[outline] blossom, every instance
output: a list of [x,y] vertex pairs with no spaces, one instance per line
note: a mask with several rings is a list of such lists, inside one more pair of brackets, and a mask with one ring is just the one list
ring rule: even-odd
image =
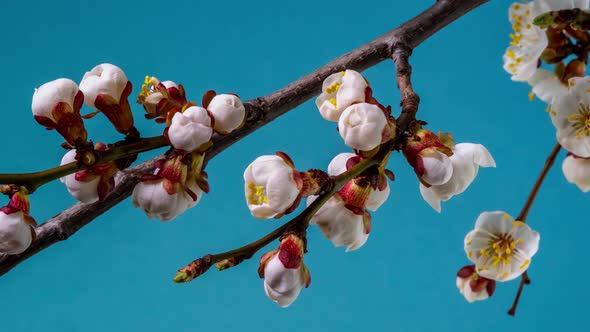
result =
[[35,239],[36,235],[34,228],[36,224],[35,220],[29,215],[30,205],[27,195],[21,192],[17,192],[12,195],[10,201],[7,206],[0,208],[0,253],[12,255],[19,254],[25,251]]
[[538,12],[533,1],[528,3],[513,3],[509,10],[509,19],[513,27],[514,33],[510,35],[511,42],[503,57],[504,65],[504,69],[512,75],[512,80],[517,81],[526,81],[535,73],[539,59],[548,44],[547,37],[544,30],[533,23],[534,18],[543,12]]
[[[365,193],[359,192],[365,189],[358,185],[359,184],[348,182],[339,192],[342,198],[345,197],[353,197],[356,201],[354,205],[362,205],[361,211],[365,208],[375,211],[386,201],[390,193],[390,189],[389,185],[384,177],[381,177],[382,182],[375,188],[368,186]],[[328,174],[331,176],[336,176],[345,172],[349,167],[348,165],[356,161],[360,161],[360,159],[354,160],[360,157],[352,153],[340,153],[332,159],[328,166]],[[355,192],[346,193],[347,190],[351,190]],[[349,204],[354,202],[345,202]]]
[[261,258],[259,270],[259,276],[264,279],[264,289],[267,296],[281,307],[287,307],[295,301],[304,286],[308,288],[311,281],[310,273],[303,261],[304,245],[302,240],[295,235],[289,235],[282,240],[278,250],[272,251],[266,254]]
[[[428,130],[419,129],[413,137],[408,138],[404,147],[403,152],[409,164],[413,167],[416,174],[425,186],[440,185],[444,184],[451,178],[453,171],[452,162],[449,157],[453,154],[452,149],[447,146],[442,142],[440,137]],[[447,134],[440,134],[444,137],[448,136],[452,140],[451,136]]]
[[381,144],[388,124],[387,118],[382,109],[376,105],[367,103],[360,103],[349,106],[345,109],[338,121],[338,129],[341,136],[344,140],[346,145],[354,149],[365,151],[372,150]]
[[231,94],[219,94],[214,96],[208,104],[209,105],[204,105],[214,118],[214,127],[215,131],[221,134],[227,134],[242,126],[245,120],[245,107],[238,96]]
[[[371,220],[370,215],[366,212],[363,214],[356,214],[346,207],[344,201],[339,194],[335,194],[315,213],[309,224],[314,224],[318,226],[326,238],[332,242],[334,246],[346,246],[346,252],[358,249],[364,245],[368,239],[371,226]],[[317,198],[317,196],[310,196],[307,200],[307,206],[311,205]]]
[[65,138],[67,142],[73,145],[84,143],[88,137],[80,114],[80,110],[83,104],[84,96],[74,81],[65,78],[61,78],[56,80],[46,83],[35,89],[32,100],[32,112],[36,121],[42,125],[49,129],[54,129]]
[[134,206],[144,211],[150,219],[156,218],[162,221],[168,221],[173,219],[198,203],[202,195],[202,189],[194,182],[187,184],[187,190],[181,190],[171,193],[167,189],[166,179],[162,178],[160,179],[150,180],[141,182],[134,188],[132,196],[132,202]]
[[492,296],[496,287],[496,281],[481,277],[475,270],[475,265],[468,265],[470,266],[465,266],[458,271],[456,280],[456,284],[459,291],[465,298],[469,302],[471,303],[475,301],[484,300]]
[[369,85],[363,76],[359,73],[353,70],[346,70],[329,76],[324,80],[321,93],[316,100],[316,104],[322,117],[329,121],[337,122],[343,111],[348,107],[354,103],[365,102],[367,89],[370,89]]
[[90,71],[85,74],[80,83],[80,89],[84,94],[84,102],[89,106],[103,113],[120,133],[127,134],[134,129],[134,122],[130,107],[127,98],[131,92],[132,86],[125,74],[120,68],[111,64],[105,63],[96,66]]
[[148,119],[156,119],[156,122],[160,123],[171,119],[167,119],[169,114],[173,116],[176,112],[180,111],[187,102],[184,89],[182,85],[169,80],[163,81],[160,82],[156,77],[145,76],[144,82],[142,86],[142,90],[139,94],[137,103],[141,104],[146,112],[145,117]]
[[190,106],[183,113],[178,112],[173,117],[167,134],[170,141],[174,148],[180,150],[187,152],[192,152],[205,146],[211,139],[213,131],[211,127],[211,119],[206,109],[198,106]]
[[448,181],[440,185],[433,185],[429,187],[420,184],[420,191],[425,201],[434,209],[439,213],[441,210],[441,200],[446,201],[455,195],[459,194],[466,190],[467,188],[475,178],[478,172],[479,166],[486,167],[495,167],[495,161],[485,147],[481,144],[461,143],[454,146],[453,151],[453,155],[449,158],[452,164],[452,174]]
[[19,211],[12,213],[7,213],[0,209],[0,253],[12,255],[19,254],[25,251],[29,247],[33,240],[35,231],[27,221],[23,212]]
[[281,157],[276,155],[264,155],[254,160],[244,171],[245,193],[248,207],[253,216],[260,219],[269,219],[286,213],[299,203],[301,186],[296,181],[296,171],[293,167],[293,165]]
[[[503,57],[504,65],[504,69],[512,75],[512,80],[517,81],[527,81],[535,74],[541,57],[546,58],[544,52],[550,44],[554,47],[547,35],[546,29],[534,24],[534,19],[540,15],[544,14],[551,11],[579,8],[583,10],[588,10],[589,6],[589,0],[537,0],[526,3],[513,3],[509,10],[509,19],[512,25],[514,32],[510,35],[511,39],[511,43]],[[565,38],[560,31],[555,31],[558,38]],[[553,48],[548,51],[555,51]]]
[[[105,164],[94,166],[87,170],[82,170],[61,178],[60,181],[65,184],[68,191],[75,199],[83,203],[93,203],[97,201],[101,201],[111,192],[115,185],[115,175],[118,171],[113,161]],[[60,165],[64,165],[75,161],[76,154],[76,150],[70,150],[62,158]],[[97,151],[104,151],[106,148],[105,144],[97,143],[95,149]]]
[[555,98],[551,107],[551,119],[557,130],[557,140],[564,148],[576,155],[585,158],[590,157],[590,77],[587,76],[582,78],[571,78],[569,81],[569,93]]
[[568,182],[576,184],[581,191],[585,192],[590,191],[590,158],[583,158],[576,156],[570,153],[564,160],[562,166],[562,170]]
[[562,96],[568,93],[567,86],[563,84],[553,72],[543,69],[537,69],[533,75],[528,79],[528,83],[532,88],[532,93],[537,96],[541,100],[550,104],[554,98]]
[[483,212],[477,219],[474,230],[470,231],[465,237],[464,246],[467,257],[476,265],[476,271],[480,276],[497,281],[508,281],[516,278],[526,271],[530,264],[532,257],[537,252],[540,238],[539,234],[522,221],[516,221],[502,210],[493,212]]

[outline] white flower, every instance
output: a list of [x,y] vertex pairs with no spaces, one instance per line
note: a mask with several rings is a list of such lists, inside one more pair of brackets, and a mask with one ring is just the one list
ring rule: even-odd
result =
[[329,121],[337,122],[340,116],[345,109],[353,103],[366,101],[366,90],[369,86],[367,82],[361,74],[353,70],[347,70],[342,72],[333,74],[329,76],[323,81],[322,92],[316,100],[316,104],[323,118]]
[[581,191],[585,192],[590,191],[590,158],[582,158],[572,155],[568,155],[564,160],[562,166],[562,170],[568,182],[576,184]]
[[511,39],[510,46],[503,57],[505,70],[512,75],[512,80],[519,81],[527,81],[534,75],[537,68],[539,59],[548,44],[548,40],[545,30],[532,23],[536,17],[547,12],[565,9],[579,8],[584,10],[588,10],[589,0],[537,0],[526,3],[513,3],[509,10],[509,19],[513,27],[514,33],[510,35]]
[[496,285],[495,281],[480,276],[475,272],[475,268],[474,264],[469,266],[466,266],[458,271],[456,281],[456,285],[460,292],[469,303],[486,299],[493,295]]
[[[389,184],[385,181],[385,187],[381,190],[370,189],[371,191],[365,202],[365,207],[370,210],[375,211],[386,201],[389,196],[390,192]],[[328,166],[328,175],[332,176],[336,176],[344,173],[347,169],[346,165],[348,161],[352,158],[357,157],[357,155],[350,153],[340,153],[332,159]]]
[[96,98],[100,95],[107,96],[113,99],[115,103],[119,103],[122,94],[129,82],[124,72],[118,67],[111,64],[106,63],[95,66],[90,72],[86,72],[80,83],[80,90],[84,93],[85,99],[85,104],[93,108],[97,109],[95,104]]
[[281,245],[279,249],[265,254],[261,259],[259,270],[260,277],[264,279],[264,289],[267,296],[281,307],[286,307],[293,303],[300,293],[304,286],[308,287],[311,281],[309,271],[303,262],[303,243],[298,237],[291,235],[281,241]]
[[[98,176],[93,177],[90,181],[79,181],[76,176],[76,173],[74,173],[61,178],[60,181],[65,184],[68,191],[75,199],[83,203],[92,203],[99,200],[98,189],[98,185],[100,181],[100,177]],[[75,161],[76,150],[70,150],[62,158],[60,165],[64,165]]]
[[387,119],[383,111],[376,105],[365,103],[360,103],[349,106],[345,109],[338,121],[338,129],[341,136],[344,140],[346,145],[352,148],[364,151],[368,151],[373,149],[382,143],[383,133],[387,125]]
[[35,90],[32,100],[32,109],[33,115],[37,116],[45,117],[57,124],[58,119],[53,112],[58,103],[63,103],[67,104],[69,108],[69,112],[73,112],[74,108],[74,101],[76,96],[79,91],[78,87],[74,81],[64,78],[45,83]]
[[532,92],[541,100],[547,103],[552,103],[553,99],[564,95],[568,93],[568,90],[566,86],[560,82],[556,75],[552,72],[544,69],[537,69],[533,75],[528,79],[528,83],[532,88]]
[[510,35],[511,39],[511,43],[503,57],[504,65],[504,69],[512,75],[512,80],[517,81],[526,81],[535,73],[540,56],[547,46],[548,42],[545,31],[539,27],[533,24],[534,17],[542,13],[536,11],[534,1],[527,3],[513,3],[509,10],[509,19],[513,27],[514,33]]
[[294,174],[295,170],[280,157],[275,155],[264,155],[254,160],[244,171],[245,193],[248,207],[253,216],[260,219],[269,219],[274,217],[283,213],[294,204],[299,195],[300,190],[294,178]]
[[25,214],[21,211],[10,213],[0,210],[0,253],[12,255],[19,254],[25,251],[29,247],[32,242],[34,229],[25,220]]
[[[165,97],[162,92],[158,91],[153,85],[151,89],[147,89],[147,85],[144,93],[144,97],[141,102],[146,112],[150,115],[157,115],[157,107],[161,100]],[[179,89],[179,85],[174,82],[169,80],[160,82],[155,77],[153,78],[147,77],[145,85],[149,84],[156,84],[160,83],[167,89],[172,88]]]
[[557,130],[557,140],[564,148],[576,155],[585,158],[590,157],[590,77],[587,76],[582,78],[571,78],[569,81],[569,93],[565,95],[555,98],[551,107],[551,118],[553,123]]
[[143,210],[150,219],[157,218],[163,221],[168,221],[175,218],[198,203],[202,195],[202,191],[196,183],[188,183],[187,186],[196,196],[196,201],[185,191],[177,192],[173,194],[169,194],[164,187],[164,179],[150,181],[140,182],[134,189],[132,197],[132,202],[134,206]]
[[239,97],[231,94],[219,94],[212,99],[207,106],[207,110],[212,113],[214,120],[214,130],[222,134],[227,134],[238,128],[244,123],[245,117],[245,108]]
[[421,151],[419,155],[422,161],[423,171],[422,180],[430,185],[441,185],[449,181],[453,173],[453,168],[451,159],[445,154],[435,149],[428,148]]
[[377,189],[373,189],[367,199],[365,203],[366,208],[372,211],[377,211],[380,206],[384,204],[387,200],[390,194],[390,188],[389,184],[385,181],[385,187],[381,190]]
[[198,149],[210,141],[213,131],[211,127],[211,119],[206,109],[198,106],[191,106],[181,113],[176,113],[172,119],[168,133],[168,137],[174,148],[188,152],[192,152]]
[[420,183],[420,191],[425,201],[434,209],[439,213],[441,210],[441,200],[446,201],[455,195],[459,194],[466,190],[467,188],[475,178],[478,172],[479,166],[486,167],[495,167],[496,165],[494,160],[486,148],[480,144],[464,143],[456,144],[453,150],[454,154],[450,158],[452,165],[452,175],[448,181],[440,185],[433,185],[428,188]]
[[[370,230],[370,221],[368,216],[358,215],[347,209],[343,200],[338,194],[335,194],[320,208],[312,218],[310,223],[318,226],[326,238],[332,242],[334,246],[346,246],[346,251],[352,251],[357,249],[364,245],[368,239]],[[316,196],[310,196],[306,199],[308,207],[318,197]]]
[[516,278],[526,271],[530,264],[532,258],[538,250],[540,236],[527,225],[520,221],[516,221],[502,210],[493,212],[483,212],[477,219],[474,230],[470,231],[465,238],[465,251],[468,257],[476,266],[476,272],[483,277],[499,281],[508,281]]

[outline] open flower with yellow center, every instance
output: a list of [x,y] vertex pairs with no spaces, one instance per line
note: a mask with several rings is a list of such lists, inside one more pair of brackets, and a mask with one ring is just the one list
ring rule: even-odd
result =
[[296,178],[299,173],[293,167],[293,165],[278,155],[264,155],[254,160],[244,171],[245,193],[248,208],[254,217],[261,219],[268,219],[279,216],[287,212],[295,204],[299,203],[301,186],[297,183]]
[[510,34],[511,42],[503,57],[504,65],[504,69],[512,75],[512,80],[517,81],[526,81],[535,73],[540,56],[548,44],[547,37],[544,30],[533,24],[534,18],[543,12],[538,12],[533,1],[528,3],[513,3],[509,10],[509,19],[514,32]]
[[497,281],[508,281],[516,278],[526,271],[530,264],[532,256],[537,252],[540,238],[539,234],[521,221],[516,221],[502,210],[493,212],[483,212],[477,219],[474,230],[470,231],[465,237],[464,246],[467,257],[476,265],[476,271],[480,276]]
[[162,123],[170,120],[168,115],[174,116],[173,115],[181,110],[183,106],[187,103],[183,86],[172,81],[168,80],[160,82],[156,77],[146,76],[138,97],[137,102],[143,106],[146,112],[145,117],[148,119],[156,119],[156,122]]
[[553,123],[557,130],[557,140],[564,148],[576,155],[585,158],[590,157],[590,76],[578,78],[573,78],[569,80],[569,92],[565,95],[555,98],[551,108],[551,118]]
[[346,108],[354,103],[366,101],[366,92],[369,87],[369,85],[363,76],[359,73],[353,70],[346,70],[329,76],[323,81],[322,92],[316,100],[316,104],[323,118],[329,121],[337,122],[341,114]]

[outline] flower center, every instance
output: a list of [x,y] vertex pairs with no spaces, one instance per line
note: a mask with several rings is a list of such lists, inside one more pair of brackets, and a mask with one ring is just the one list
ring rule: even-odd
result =
[[268,204],[268,199],[264,186],[260,185],[257,185],[253,182],[249,182],[248,187],[249,193],[247,199],[248,199],[248,203],[252,205],[257,205]]
[[153,93],[154,93],[154,88],[158,83],[157,79],[155,77],[151,77],[147,74],[144,79],[144,84],[143,82],[141,90],[138,97],[138,99],[141,101],[145,100],[145,98]]
[[[498,236],[491,239],[488,244],[488,247],[480,250],[480,254],[486,257],[492,257],[492,267],[496,267],[499,263],[510,264],[512,260],[512,258],[516,253],[519,250],[516,248],[517,244],[524,242],[521,238],[514,240],[511,235],[507,234],[503,234]],[[515,223],[519,223],[517,220]]]
[[578,113],[570,115],[567,118],[575,130],[575,137],[579,140],[586,136],[590,136],[590,107],[586,104],[580,103],[578,107]]

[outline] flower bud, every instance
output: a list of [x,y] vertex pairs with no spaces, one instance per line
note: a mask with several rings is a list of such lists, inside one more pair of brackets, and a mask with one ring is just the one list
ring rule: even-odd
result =
[[316,100],[316,104],[323,118],[329,121],[337,122],[345,109],[354,103],[365,102],[367,89],[370,89],[369,85],[363,76],[359,73],[353,70],[347,70],[342,72],[333,74],[329,76],[323,81],[322,92]]
[[212,135],[211,119],[206,109],[196,106],[191,106],[181,113],[176,113],[173,117],[168,132],[168,138],[175,149],[184,151],[185,152],[192,152],[204,147],[210,140]]
[[470,266],[465,266],[458,271],[456,280],[456,284],[459,291],[465,298],[469,302],[471,303],[475,301],[484,300],[492,296],[496,287],[496,281],[479,276],[476,272],[475,265],[468,265]]
[[261,278],[264,278],[264,289],[267,296],[281,307],[287,307],[295,301],[304,286],[309,287],[311,281],[311,277],[309,271],[303,262],[304,246],[303,240],[294,235],[289,235],[282,239],[278,250],[271,251],[264,255],[261,259],[258,271]]
[[84,98],[83,94],[78,88],[75,82],[69,79],[61,78],[44,84],[35,90],[32,100],[32,110],[35,120],[48,129],[54,129],[61,135],[72,145],[79,145],[86,142],[87,134],[80,113]]
[[338,121],[338,129],[341,136],[344,140],[346,145],[356,150],[368,151],[373,149],[381,144],[385,135],[385,130],[389,128],[386,116],[383,111],[377,105],[365,103],[361,103],[352,105],[345,109]]
[[35,232],[26,219],[26,215],[20,211],[13,211],[13,213],[7,213],[4,209],[0,209],[0,253],[12,255],[19,254],[25,251],[33,241]]
[[451,178],[453,170],[451,161],[449,157],[453,154],[452,149],[442,143],[439,137],[428,130],[420,129],[415,135],[407,141],[403,151],[408,163],[413,167],[421,182],[428,187],[434,185],[441,185],[445,183]]
[[207,106],[204,105],[214,118],[214,127],[215,131],[223,135],[228,134],[242,126],[245,120],[245,107],[238,96],[230,94],[219,94],[212,98],[212,99]]
[[[61,178],[60,181],[65,184],[68,191],[75,199],[83,203],[92,203],[104,200],[115,186],[115,176],[118,171],[113,161],[103,164],[94,166],[89,169],[79,171]],[[76,150],[70,150],[62,157],[61,166],[75,161],[76,154]],[[102,143],[96,143],[95,151],[103,151],[107,148]]]
[[130,134],[134,128],[134,122],[129,103],[127,99],[132,90],[132,86],[125,74],[119,67],[106,63],[98,65],[84,75],[80,84],[80,89],[85,94],[84,102],[89,106],[105,114],[108,119],[115,127],[117,131],[123,134]]
[[562,166],[562,170],[568,182],[575,184],[579,187],[578,188],[584,192],[590,191],[590,158],[585,158],[579,157],[570,153],[564,160]]
[[[354,213],[346,207],[344,202],[340,195],[335,194],[320,208],[312,218],[310,223],[318,226],[326,238],[332,242],[334,246],[346,246],[346,251],[352,251],[357,249],[364,245],[368,238],[371,226],[370,214],[366,213],[360,215]],[[311,196],[307,198],[307,206],[311,205],[318,196]]]
[[296,177],[299,173],[294,169],[292,165],[277,155],[264,155],[254,160],[246,169],[244,173],[245,189],[245,194],[248,207],[253,216],[260,219],[268,219],[288,213],[298,205],[300,197],[301,183],[297,184]]
[[201,197],[202,191],[196,183],[188,183],[186,189],[172,193],[167,192],[167,179],[163,179],[143,181],[135,186],[132,196],[132,202],[134,206],[144,211],[150,219],[156,218],[162,221],[168,221],[173,219],[198,203]]

